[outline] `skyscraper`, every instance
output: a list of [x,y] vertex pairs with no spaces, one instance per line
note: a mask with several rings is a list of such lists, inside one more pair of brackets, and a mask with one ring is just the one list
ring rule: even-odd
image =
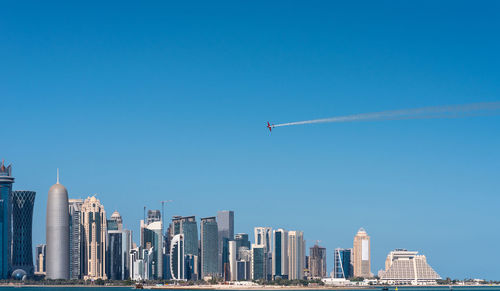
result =
[[191,216],[185,217],[176,216],[172,218],[173,231],[173,235],[183,234],[184,238],[184,250],[185,254],[189,254],[197,256],[199,255],[198,247],[199,245],[197,224],[195,216]]
[[92,279],[90,280],[100,279],[107,280],[106,267],[107,233],[107,222],[105,208],[95,196],[90,197],[86,198],[82,206],[82,211],[83,241],[83,252],[84,264],[83,271],[84,279]]
[[266,263],[267,253],[268,253],[265,245],[261,244],[252,244],[251,255],[251,279],[256,280],[267,279],[267,273],[266,269],[267,265]]
[[228,247],[229,267],[230,272],[229,280],[232,281],[236,281],[237,279],[237,254],[236,241],[229,241],[228,243]]
[[83,203],[83,199],[69,199],[69,226],[70,258],[70,279],[81,279],[82,271],[83,263],[84,265],[82,254],[83,249],[82,246],[82,234],[81,215],[81,211]]
[[218,229],[217,222],[215,217],[208,217],[206,218],[201,218],[201,224],[200,222],[201,232],[201,270],[202,278],[209,276],[217,276],[218,272]]
[[290,280],[302,279],[304,278],[305,256],[305,242],[303,236],[303,231],[288,231],[288,245],[289,267],[289,273],[288,275]]
[[334,264],[333,277],[336,278],[350,279],[353,276],[352,271],[352,264],[351,260],[352,254],[352,249],[346,249],[336,248],[334,254]]
[[106,273],[108,278],[114,280],[124,280],[130,278],[130,260],[129,256],[132,240],[132,234],[130,230],[123,229],[122,217],[116,210],[107,222],[108,233],[107,246],[107,269]]
[[69,257],[70,253],[69,248],[69,216],[68,211],[69,207],[68,202],[68,196],[67,189],[59,183],[59,174],[56,183],[49,189],[47,202],[46,235],[46,242],[47,246],[46,255],[46,279],[69,279]]
[[367,278],[372,276],[370,269],[371,269],[370,262],[370,238],[367,233],[363,228],[360,228],[354,238],[353,249],[353,273],[354,277],[362,277]]
[[12,228],[11,213],[12,208],[11,199],[12,184],[14,183],[14,177],[12,177],[12,164],[5,168],[3,160],[0,169],[0,279],[7,279],[10,264],[11,244],[11,235],[12,237],[11,228]]
[[220,274],[223,274],[226,279],[229,272],[228,265],[228,241],[234,239],[234,211],[224,210],[222,211],[218,211],[217,215],[218,235],[218,241],[219,243],[218,248],[219,264],[218,266]]
[[146,263],[146,258],[144,258],[145,262],[145,268],[148,268],[150,270],[148,278],[155,279],[159,279],[163,278],[163,246],[162,223],[161,219],[157,219],[159,220],[154,221],[149,224],[145,225],[143,220],[141,220],[141,230],[142,236],[141,240],[143,243],[142,248],[151,252],[150,256],[148,261]]
[[317,243],[314,246],[310,248],[308,268],[310,272],[310,276],[313,278],[322,278],[326,277],[326,250],[324,247],[320,247]]
[[13,226],[12,231],[12,265],[11,270],[23,269],[29,277],[34,274],[32,243],[32,222],[34,201],[36,193],[32,191],[12,191],[12,222]]
[[289,266],[288,265],[289,261],[288,252],[288,232],[282,229],[278,229],[273,231],[273,237],[272,260],[272,272],[273,278],[280,277],[286,279],[288,278],[288,271]]
[[237,251],[240,247],[246,247],[248,250],[251,247],[249,239],[249,235],[245,233],[237,233],[239,234],[235,234],[235,238],[234,239],[236,242]]
[[186,279],[185,274],[185,267],[184,238],[184,234],[178,234],[173,237],[171,244],[170,255],[171,261],[170,259],[170,264],[171,276],[173,280],[181,280]]
[[272,228],[268,227],[255,227],[254,230],[255,240],[255,244],[265,246],[267,252],[265,257],[266,269],[266,280],[270,280],[272,276]]
[[40,274],[42,275],[46,273],[46,263],[45,257],[46,259],[46,244],[40,244],[36,246],[36,252],[35,250],[36,260],[35,272],[36,274]]

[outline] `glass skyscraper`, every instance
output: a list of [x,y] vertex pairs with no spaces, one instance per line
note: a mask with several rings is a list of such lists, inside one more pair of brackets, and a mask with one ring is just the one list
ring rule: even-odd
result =
[[69,250],[70,248],[70,279],[81,279],[83,263],[82,248],[82,236],[81,213],[83,203],[83,199],[69,199],[68,203],[69,205],[69,231],[70,235],[69,237],[70,245]]
[[32,222],[34,202],[36,193],[33,191],[12,191],[12,222],[13,226],[12,231],[12,270],[23,269],[29,277],[34,274],[32,244]]
[[334,258],[334,268],[333,272],[334,278],[341,278],[348,279],[352,277],[353,276],[352,271],[352,263],[351,259],[352,253],[352,249],[347,249],[337,248],[335,249]]
[[215,217],[209,217],[207,218],[201,218],[201,224],[200,222],[201,232],[201,254],[202,278],[206,276],[216,276],[218,273],[218,229],[217,222]]
[[266,279],[267,275],[266,266],[267,251],[265,245],[260,245],[254,244],[252,245],[251,256],[251,279],[253,280]]
[[218,267],[219,273],[225,275],[228,271],[228,262],[229,262],[227,249],[228,245],[228,241],[234,239],[234,211],[224,210],[222,211],[218,211],[217,215],[218,235],[218,243],[219,241],[218,250],[219,262]]
[[9,259],[11,252],[11,226],[12,228],[11,219],[11,211],[12,207],[11,200],[12,185],[14,182],[14,177],[12,177],[12,166],[5,167],[3,161],[0,167],[0,279],[7,279],[10,264]]

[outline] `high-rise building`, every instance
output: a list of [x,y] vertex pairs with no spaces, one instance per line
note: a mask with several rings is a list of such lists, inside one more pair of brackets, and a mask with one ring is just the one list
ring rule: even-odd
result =
[[161,221],[161,214],[160,210],[148,210],[147,217],[147,225],[148,225],[154,222]]
[[70,254],[70,279],[81,279],[82,273],[82,268],[84,263],[82,253],[83,250],[82,245],[82,239],[83,231],[82,233],[81,215],[81,211],[83,203],[83,199],[69,199],[69,238],[70,248],[69,246]]
[[46,272],[46,265],[45,261],[46,253],[46,245],[44,244],[39,244],[38,246],[37,244],[35,251],[36,261],[35,270],[35,274],[44,275]]
[[3,160],[0,169],[0,279],[7,279],[10,265],[10,259],[11,249],[12,223],[11,219],[12,215],[12,206],[11,199],[12,185],[14,182],[14,177],[12,177],[12,164],[5,168]]
[[303,236],[303,231],[288,231],[288,245],[289,267],[289,271],[288,276],[290,280],[295,280],[299,279],[299,280],[304,278],[305,258],[305,242]]
[[[241,247],[246,247],[248,250],[251,247],[249,239],[249,235],[245,233],[237,233],[239,234],[235,234],[234,241],[235,239],[236,243],[237,250]],[[239,260],[239,257],[238,258]]]
[[238,248],[237,252],[238,252],[237,271],[237,280],[239,281],[250,280],[251,278],[251,250],[245,246],[243,246]]
[[173,233],[172,235],[183,234],[184,238],[184,250],[185,254],[190,254],[195,256],[199,256],[199,249],[198,231],[197,224],[195,216],[182,217],[178,216],[174,216],[172,220],[172,225],[173,225],[172,229]]
[[227,274],[229,274],[228,247],[228,241],[234,239],[234,211],[224,210],[222,211],[218,211],[217,215],[218,235],[218,243],[219,241],[218,249],[219,263],[218,267],[219,269],[219,273],[224,275],[224,277],[227,281],[228,277]]
[[217,222],[215,217],[208,217],[206,218],[201,218],[201,224],[200,222],[201,232],[201,251],[200,249],[201,257],[201,274],[203,278],[210,276],[218,276],[218,229]]
[[353,275],[352,270],[352,264],[351,260],[352,254],[352,249],[348,249],[336,248],[334,254],[334,264],[333,277],[336,278],[350,279]]
[[182,280],[186,279],[185,274],[185,264],[184,241],[184,234],[176,234],[173,238],[171,243],[170,256],[170,264],[171,276],[173,280]]
[[267,250],[265,245],[261,244],[252,244],[251,255],[251,280],[267,280],[267,272],[266,270],[267,266],[266,262],[267,256]]
[[142,249],[150,251],[150,256],[148,260],[143,256],[145,267],[151,270],[147,273],[150,279],[159,279],[163,278],[163,246],[162,223],[161,218],[147,225],[145,225],[143,220],[141,220],[141,241],[143,242]]
[[84,264],[83,271],[84,279],[92,279],[90,280],[101,279],[105,280],[108,278],[106,272],[106,261],[107,239],[107,222],[105,208],[95,196],[87,197],[82,206],[83,245],[83,252]]
[[233,240],[228,242],[228,246],[229,268],[230,272],[229,280],[232,281],[236,281],[237,279],[237,254],[236,241]]
[[272,276],[272,228],[268,227],[255,227],[254,230],[255,240],[255,244],[260,245],[264,245],[266,249],[267,252],[265,257],[266,269],[266,280],[270,280]]
[[69,279],[69,263],[70,259],[69,242],[69,218],[68,211],[69,207],[68,202],[68,193],[66,188],[59,183],[59,174],[56,183],[49,189],[47,202],[46,231],[46,242],[47,246],[46,255],[46,279]]
[[310,277],[315,278],[322,278],[326,277],[327,270],[326,269],[326,250],[324,247],[320,247],[317,243],[311,248],[310,247],[308,268],[310,273]]
[[415,251],[409,251],[402,249],[397,249],[390,252],[386,260],[386,269],[382,273],[380,279],[384,284],[388,284],[409,285],[407,284],[416,285],[437,284],[437,280],[442,279],[430,266],[427,262],[425,255],[416,255],[419,253]]
[[353,249],[353,277],[360,277],[367,278],[372,276],[371,272],[371,268],[370,263],[371,265],[370,254],[370,238],[367,233],[362,227],[361,227],[354,238]]
[[34,202],[36,193],[33,191],[12,191],[12,222],[13,226],[12,231],[12,270],[22,269],[29,276],[33,275],[34,271],[32,245],[32,223]]
[[288,262],[289,264],[288,249],[288,232],[282,229],[278,229],[273,231],[273,237],[272,260],[272,272],[273,278],[278,278],[278,277],[286,279],[288,278],[288,273],[289,269]]
[[116,280],[124,280],[130,278],[130,260],[129,255],[132,245],[132,231],[123,229],[123,225],[122,218],[119,212],[115,211],[107,222],[108,233],[107,244],[106,273],[109,279]]

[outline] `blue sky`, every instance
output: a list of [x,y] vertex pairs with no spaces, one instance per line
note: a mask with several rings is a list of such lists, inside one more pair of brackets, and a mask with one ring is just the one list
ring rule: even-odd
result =
[[254,226],[269,226],[303,230],[309,246],[317,239],[328,249],[329,271],[334,247],[350,247],[356,231],[363,226],[372,237],[372,273],[382,268],[387,253],[394,248],[418,249],[441,276],[499,278],[497,263],[500,259],[498,225],[500,145],[500,117],[494,116],[457,119],[389,121],[312,125],[278,128],[270,135],[265,126],[266,120],[277,123],[376,111],[500,100],[499,2],[429,1],[209,1],[178,3],[164,2],[92,1],[4,2],[0,4],[0,58],[1,158],[14,165],[15,189],[37,190],[34,218],[34,244],[45,242],[45,211],[47,191],[55,181],[56,167],[61,169],[61,181],[74,199],[96,193],[110,215],[116,209],[123,215],[125,225],[137,234],[143,206],[159,209],[161,200],[175,200],[167,209],[167,215],[210,216],[223,209],[235,210],[236,232],[252,232]]

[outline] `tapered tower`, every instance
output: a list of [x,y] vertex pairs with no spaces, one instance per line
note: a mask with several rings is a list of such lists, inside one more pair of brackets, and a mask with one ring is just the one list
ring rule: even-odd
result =
[[48,193],[46,221],[46,242],[47,246],[46,253],[46,279],[69,279],[69,215],[68,196],[67,189],[59,183],[59,172],[57,175],[57,183],[50,188]]

